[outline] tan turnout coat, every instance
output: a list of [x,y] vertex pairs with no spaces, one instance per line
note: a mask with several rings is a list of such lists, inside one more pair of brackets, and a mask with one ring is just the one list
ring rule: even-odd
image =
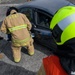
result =
[[[6,17],[3,22],[0,30],[5,33],[8,33],[9,31],[12,37],[12,44],[15,46],[25,46],[26,42],[28,42],[31,38],[29,31],[31,30],[32,25],[31,24],[25,15],[20,13],[15,13],[17,14],[12,14]],[[11,31],[8,29],[14,27],[23,25],[26,24],[27,24],[27,27],[26,28],[22,28],[17,30],[12,31],[14,32],[10,32]],[[14,42],[14,40],[15,40],[15,41]],[[17,42],[16,43],[16,41],[17,41]]]

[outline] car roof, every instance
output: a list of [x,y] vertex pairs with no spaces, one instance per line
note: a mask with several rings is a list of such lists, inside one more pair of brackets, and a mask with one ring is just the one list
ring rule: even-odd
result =
[[53,15],[54,15],[57,10],[64,6],[73,5],[71,2],[64,0],[33,0],[35,1],[26,2],[22,5],[18,7],[20,8],[25,7],[31,7],[40,9],[45,11]]

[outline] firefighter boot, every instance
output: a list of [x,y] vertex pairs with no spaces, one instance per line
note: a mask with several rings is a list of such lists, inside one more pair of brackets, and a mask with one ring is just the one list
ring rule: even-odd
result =
[[32,56],[33,54],[34,56],[34,48],[33,41],[30,41],[28,45],[28,54]]
[[14,60],[16,63],[20,62],[21,58],[21,47],[13,47],[13,56]]

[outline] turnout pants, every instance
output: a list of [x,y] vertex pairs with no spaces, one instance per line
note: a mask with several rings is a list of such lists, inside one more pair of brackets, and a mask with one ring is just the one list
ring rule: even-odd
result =
[[[18,46],[13,46],[12,44],[12,48],[13,56],[15,62],[19,62],[21,59],[21,50],[22,46],[16,47]],[[25,46],[27,48],[28,52],[29,55],[33,55],[34,53],[34,47],[32,39],[31,41],[27,42]]]

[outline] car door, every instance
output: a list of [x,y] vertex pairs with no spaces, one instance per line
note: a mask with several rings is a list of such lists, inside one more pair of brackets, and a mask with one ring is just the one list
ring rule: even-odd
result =
[[41,10],[37,9],[35,11],[35,19],[36,27],[34,28],[35,34],[35,40],[40,43],[46,46],[51,49],[55,49],[54,48],[56,45],[53,39],[52,34],[49,27],[50,26],[50,22],[52,18],[53,17],[49,14]]

